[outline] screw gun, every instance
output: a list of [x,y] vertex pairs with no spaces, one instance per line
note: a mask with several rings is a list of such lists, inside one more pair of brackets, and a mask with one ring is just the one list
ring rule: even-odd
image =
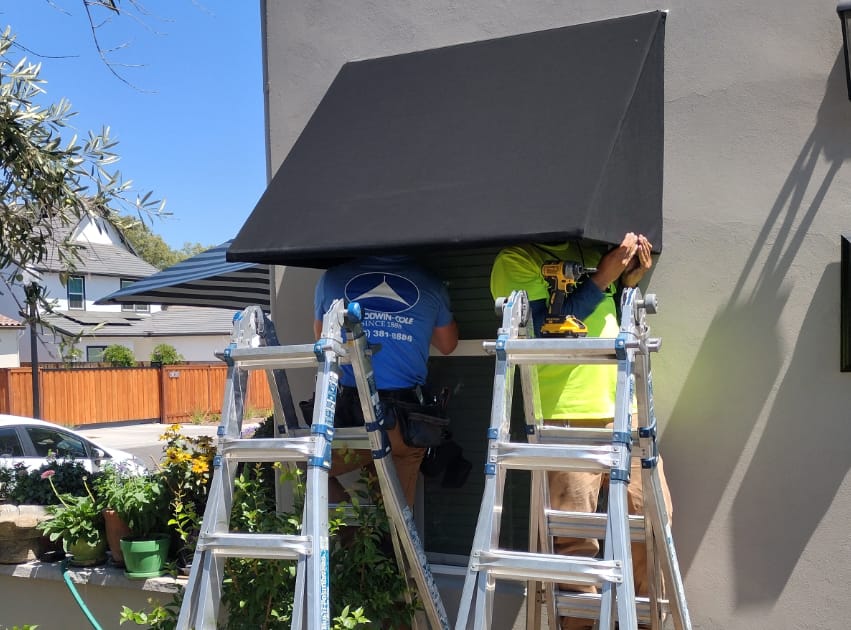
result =
[[581,263],[560,261],[548,261],[541,265],[542,276],[548,283],[550,296],[547,313],[541,331],[543,337],[579,337],[587,335],[587,328],[584,323],[572,315],[562,315],[562,309],[566,296],[574,290],[579,279],[583,276],[595,272],[596,268],[586,268]]

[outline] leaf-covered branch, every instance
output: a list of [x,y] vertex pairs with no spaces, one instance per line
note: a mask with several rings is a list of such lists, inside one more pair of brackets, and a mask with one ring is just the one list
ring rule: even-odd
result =
[[67,236],[73,226],[86,217],[121,228],[137,220],[143,220],[163,213],[163,204],[148,193],[135,195],[130,184],[114,166],[119,159],[115,150],[117,145],[106,126],[98,133],[92,132],[82,141],[75,135],[63,137],[67,122],[74,114],[68,101],[61,99],[56,103],[45,106],[38,102],[45,94],[40,64],[12,57],[14,36],[8,26],[0,37],[0,266],[8,286],[25,283],[25,276],[51,256],[67,271],[72,271],[78,258],[77,247]]

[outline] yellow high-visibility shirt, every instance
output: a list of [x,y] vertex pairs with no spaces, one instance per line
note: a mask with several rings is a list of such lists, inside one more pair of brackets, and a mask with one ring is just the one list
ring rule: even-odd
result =
[[[616,365],[540,365],[536,367],[541,412],[544,419],[610,419],[614,417],[617,370]],[[555,260],[579,262],[586,267],[596,267],[601,257],[600,253],[589,246],[580,248],[575,242],[559,245],[524,245],[505,248],[498,255],[491,271],[490,288],[494,299],[508,296],[513,290],[525,290],[530,301],[550,299],[548,284],[541,274],[541,267],[544,262]],[[588,330],[588,337],[616,337],[620,331],[611,286],[594,311],[583,320]]]

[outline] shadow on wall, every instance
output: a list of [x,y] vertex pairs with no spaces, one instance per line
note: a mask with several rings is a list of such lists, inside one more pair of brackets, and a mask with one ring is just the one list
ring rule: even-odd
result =
[[[825,270],[802,325],[797,342],[760,441],[733,504],[733,553],[736,560],[736,579],[737,607],[772,602],[780,596],[810,538],[830,506],[849,469],[848,445],[851,441],[851,426],[845,413],[837,414],[836,410],[851,406],[851,390],[848,386],[848,377],[838,370],[838,308],[839,264],[833,262]],[[839,391],[844,397],[844,404],[836,405]]]
[[[674,407],[664,437],[663,452],[669,469],[697,469],[701,488],[687,487],[673,475],[669,482],[675,499],[673,520],[681,569],[688,573],[743,451],[778,377],[783,357],[779,344],[778,321],[790,294],[783,281],[842,163],[851,156],[851,126],[842,59],[838,56],[831,72],[816,123],[768,214],[730,299],[710,325]],[[827,409],[836,409],[836,393],[842,391],[838,363],[838,266],[829,265],[812,299],[808,321],[803,322],[792,365],[782,383],[766,428],[734,503],[733,524],[737,603],[741,607],[774,600],[779,596],[817,524],[822,518],[848,468],[845,456],[828,460],[829,453],[846,443],[851,434],[846,418],[827,418]],[[827,162],[828,169],[821,181],[813,181],[816,167]],[[745,285],[754,286],[750,294],[745,296]],[[808,205],[802,205],[805,195],[813,199]],[[758,270],[757,261],[764,257],[765,261]]]

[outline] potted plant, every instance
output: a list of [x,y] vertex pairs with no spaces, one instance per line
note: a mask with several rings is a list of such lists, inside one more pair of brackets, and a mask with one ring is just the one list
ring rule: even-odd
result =
[[103,516],[100,506],[86,483],[85,486],[85,495],[77,496],[58,492],[53,482],[54,470],[50,469],[43,472],[41,476],[49,481],[60,503],[46,507],[50,518],[40,523],[38,527],[52,541],[62,540],[65,552],[72,556],[70,563],[76,566],[92,566],[106,562],[106,541]]
[[115,507],[123,490],[126,478],[137,473],[118,463],[110,462],[103,467],[93,480],[95,494],[100,502],[103,510],[106,536],[110,553],[113,563],[119,567],[124,567],[123,554],[121,550],[120,541],[122,537],[131,535],[130,527]]
[[161,474],[156,473],[124,477],[109,498],[110,505],[127,524],[131,533],[121,538],[120,546],[125,566],[125,574],[132,579],[141,579],[161,575],[167,559],[170,546],[170,536],[167,532],[167,522],[168,497],[167,488]]

